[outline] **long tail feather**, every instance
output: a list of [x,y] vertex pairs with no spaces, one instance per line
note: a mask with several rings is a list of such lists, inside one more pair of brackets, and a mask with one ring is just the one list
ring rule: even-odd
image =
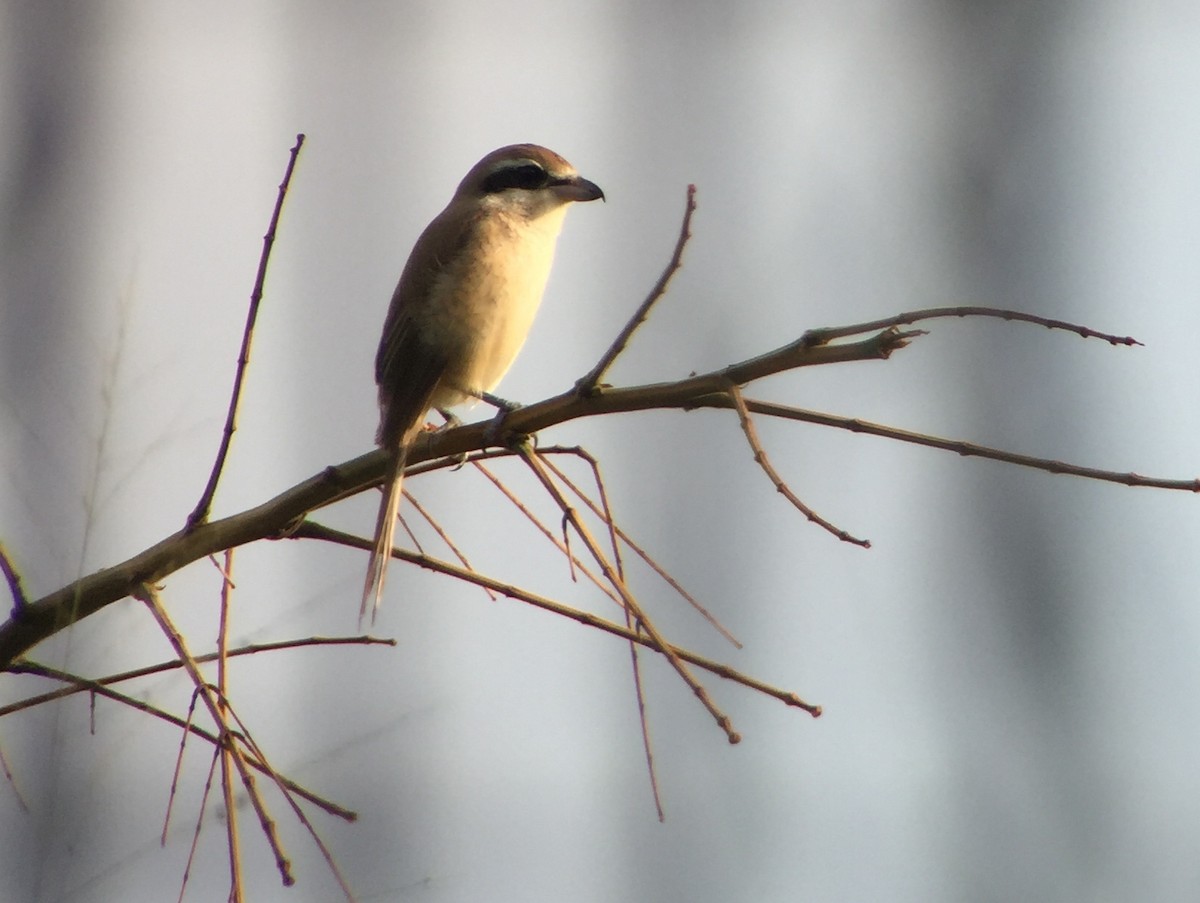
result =
[[374,546],[370,556],[359,615],[360,630],[370,601],[372,606],[371,620],[373,624],[381,602],[388,565],[393,547],[395,528],[402,491],[405,462],[407,457],[406,448],[401,448],[393,457],[388,476],[384,485],[376,524]]

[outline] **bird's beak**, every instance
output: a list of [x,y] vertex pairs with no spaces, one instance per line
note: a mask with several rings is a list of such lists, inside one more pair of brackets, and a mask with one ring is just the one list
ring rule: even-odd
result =
[[600,187],[591,181],[580,176],[576,175],[554,181],[553,187],[556,194],[567,201],[583,202],[592,201],[597,199],[604,200],[605,196]]

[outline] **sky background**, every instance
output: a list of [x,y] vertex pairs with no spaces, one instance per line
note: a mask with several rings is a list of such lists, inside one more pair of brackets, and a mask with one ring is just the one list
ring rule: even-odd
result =
[[[501,144],[533,140],[564,154],[609,197],[569,212],[542,314],[500,394],[528,403],[562,391],[591,366],[662,271],[676,237],[688,182],[698,185],[698,207],[683,270],[609,377],[619,385],[675,379],[763,353],[812,328],[864,321],[916,308],[971,303],[1019,309],[1141,339],[1133,349],[998,320],[945,320],[892,360],[804,370],[754,384],[747,395],[1113,470],[1185,479],[1200,473],[1200,103],[1200,8],[1190,3],[879,2],[567,3],[112,3],[6,2],[0,12],[0,537],[35,597],[134,554],[180,527],[204,485],[217,445],[263,233],[295,133],[307,135],[271,263],[240,423],[214,514],[234,514],[371,447],[376,422],[372,362],[386,306],[411,244],[476,159]],[[617,517],[746,644],[733,650],[645,572],[633,586],[672,639],[825,706],[820,720],[713,677],[706,685],[745,739],[733,748],[665,664],[645,662],[649,714],[667,821],[658,823],[649,794],[626,647],[600,632],[395,564],[376,631],[399,646],[284,652],[236,663],[230,680],[241,713],[280,771],[360,814],[354,825],[312,816],[361,901],[565,900],[1194,901],[1200,892],[1200,615],[1195,584],[1200,502],[1195,496],[1088,482],[797,423],[758,422],[767,453],[797,494],[840,527],[872,540],[869,552],[835,541],[792,510],[757,469],[731,412],[632,414],[552,428],[541,442],[584,445],[602,461]],[[158,901],[177,894],[209,757],[190,745],[165,850],[158,844],[179,734],[134,711],[78,698],[3,719],[0,744],[28,811],[0,784],[0,894],[13,901]],[[236,643],[353,633],[366,556],[343,548],[277,541],[237,552]],[[482,571],[610,616],[479,475],[468,469],[410,481]],[[33,651],[35,659],[92,677],[170,657],[142,606],[127,599]],[[169,578],[163,597],[197,652],[213,647],[219,575],[203,561]],[[329,871],[279,799],[271,803],[299,879],[287,900],[337,899]],[[222,814],[208,808],[188,899],[223,899],[227,890]],[[248,809],[242,811],[249,898],[282,899],[273,862]],[[377,500],[370,493],[319,514],[341,530],[370,533]],[[189,703],[186,681],[164,676],[129,691],[178,713]],[[555,524],[558,520],[519,465],[496,468]],[[0,679],[0,704],[48,687],[27,677]]]

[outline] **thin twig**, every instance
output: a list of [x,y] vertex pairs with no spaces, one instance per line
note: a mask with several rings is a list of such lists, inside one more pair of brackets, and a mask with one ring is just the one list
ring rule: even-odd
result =
[[[183,903],[184,898],[192,867],[198,847],[199,840],[204,821],[203,814],[208,801],[220,751],[219,748],[214,748],[201,799],[193,831],[192,838],[180,885],[177,903]],[[165,845],[166,834],[164,827],[163,844]],[[237,903],[231,895],[231,903]]]
[[[394,548],[392,557],[462,581],[487,586],[503,596],[514,599],[626,640],[632,640],[655,651],[661,651],[653,639],[591,613],[563,605],[545,597],[476,572],[470,572],[444,561],[424,557],[400,548]],[[814,717],[820,717],[822,707],[806,702],[793,692],[780,689],[748,676],[727,665],[710,660],[682,647],[671,645],[669,650],[680,659],[725,679],[738,683],[779,700],[787,705],[802,709]],[[288,535],[294,539],[312,539],[330,542],[368,552],[372,546],[370,540],[340,531],[311,520],[304,520]]]
[[[424,554],[424,550],[420,541],[412,529],[407,520],[401,513],[397,518],[400,525],[418,552]],[[412,496],[406,492],[404,497],[411,502],[415,502]]]
[[[191,732],[196,706],[198,702],[198,691],[193,689],[180,737],[180,742],[175,765],[173,770],[166,809],[160,839],[160,846],[165,847],[182,769],[183,762],[186,750],[187,740]],[[96,695],[93,691],[92,697],[93,701]]]
[[816,524],[840,540],[865,548],[870,548],[870,541],[852,536],[846,531],[837,527],[814,511],[793,492],[771,464],[760,441],[739,387],[730,382],[728,392],[738,414],[741,427],[752,450],[754,459],[780,493],[811,522]]
[[[631,640],[629,646],[636,701],[648,777],[658,820],[665,823],[665,812],[661,796],[650,733],[646,699],[640,660],[638,653],[639,645]],[[631,610],[625,609],[626,627],[635,632],[637,631]]]
[[[743,648],[743,644],[660,564],[618,524],[614,523],[614,529],[621,540],[648,566],[732,645],[739,649]],[[566,473],[549,459],[549,454],[566,453],[576,455],[590,464],[599,481],[599,463],[591,454],[579,446],[570,448],[551,447],[539,449],[545,464],[595,515],[600,516],[595,504],[569,477]]]
[[[404,495],[407,502],[431,527],[462,566],[468,570],[474,570],[468,559],[437,520],[411,495],[405,490]],[[482,588],[492,601],[498,598],[489,590]],[[419,551],[420,547],[414,535],[413,539]]]
[[295,145],[291,148],[284,177],[279,187],[276,201],[263,242],[255,283],[252,290],[234,382],[219,450],[207,483],[197,504],[187,520],[187,529],[191,528],[207,519],[220,477],[227,457],[233,434],[237,428],[237,417],[246,368],[250,359],[250,349],[255,323],[263,294],[268,262],[274,242],[284,202],[299,153],[305,140],[305,134],[298,134]]
[[9,587],[11,596],[13,600],[13,607],[11,615],[14,619],[21,616],[29,601],[22,584],[20,576],[2,542],[0,542],[0,568],[3,572]]
[[277,772],[271,767],[265,754],[254,739],[248,727],[236,712],[230,708],[231,714],[241,729],[241,736],[253,754],[267,766],[267,774],[273,780],[298,820],[308,832],[317,846],[348,901],[354,903],[354,896],[345,878],[336,863],[331,852],[321,838],[306,814],[289,791],[287,784]]
[[814,345],[824,344],[834,339],[902,325],[908,325],[929,319],[979,317],[1025,322],[1044,326],[1049,329],[1072,332],[1084,338],[1099,338],[1112,345],[1141,346],[1141,342],[1129,336],[1122,337],[1097,331],[1085,326],[1069,322],[1011,310],[979,306],[955,306],[916,310],[869,322],[844,326],[812,329],[805,333],[805,340]]
[[[665,814],[655,765],[647,711],[647,705],[638,644],[631,641],[629,647],[632,674],[639,717],[639,722],[648,776],[658,819],[660,823],[665,821]],[[610,547],[617,574],[623,584],[627,584],[615,520],[597,461],[590,459],[591,467],[599,499],[599,507],[576,488],[573,483],[567,483],[575,494],[584,499],[591,509],[607,525]],[[636,622],[630,606],[624,606],[624,614],[627,628],[639,632],[643,627]],[[555,474],[560,471],[549,461],[539,457],[539,461]]]
[[[774,417],[828,426],[951,452],[964,457],[976,457],[1003,462],[1060,475],[1074,476],[1133,487],[1153,488],[1200,493],[1200,479],[1177,480],[1144,476],[1136,473],[1104,470],[1072,464],[1058,460],[1025,455],[959,440],[951,440],[919,433],[856,418],[851,418],[746,398],[745,404],[750,411]],[[734,407],[733,400],[726,398],[705,398],[702,407]]]
[[27,804],[16,783],[15,779],[3,750],[3,746],[0,746],[0,769],[3,773],[5,779],[11,788],[22,811],[26,813],[31,812]]
[[[233,753],[226,747],[221,747],[219,751],[221,766],[221,781],[223,798],[226,811],[226,827],[230,874],[230,903],[241,903],[243,896],[243,888],[237,808],[234,796],[234,773]],[[217,658],[217,678],[218,700],[222,718],[227,718],[229,713],[227,701],[229,697],[228,673],[228,632],[233,586],[232,575],[234,550],[228,548],[225,552],[220,597]],[[265,757],[260,754],[258,758],[270,767]]]
[[[740,642],[664,568],[660,565],[613,520],[605,517],[600,508],[563,470],[552,463],[549,456],[563,454],[580,458],[590,465],[600,488],[605,505],[607,505],[598,461],[582,447],[551,446],[537,450],[544,464],[598,517],[610,524],[610,530],[736,648],[743,648]],[[577,568],[603,593],[616,604],[623,605],[617,594],[577,557],[572,554],[566,542],[562,541],[482,462],[489,458],[511,456],[515,452],[490,449],[484,453],[469,456],[468,461],[487,477],[557,550],[570,560],[572,572]]]
[[691,236],[690,225],[696,207],[695,200],[696,186],[690,183],[687,187],[685,211],[679,234],[672,256],[658,281],[610,346],[594,367],[586,375],[576,382],[576,391],[583,396],[590,395],[615,360],[624,349],[635,331],[647,318],[651,308],[665,293],[671,279],[681,265],[683,250]]
[[713,702],[706,691],[654,625],[647,617],[631,592],[600,550],[598,545],[574,509],[568,502],[550,476],[548,471],[526,445],[520,448],[521,454],[541,483],[558,505],[576,533],[581,538],[608,581],[621,597],[626,607],[645,631],[652,643],[652,647],[661,652],[725,733],[729,742],[733,744],[740,742],[740,736],[733,728],[730,719]]
[[[220,732],[220,747],[232,751],[234,763],[253,807],[257,814],[265,836],[274,853],[283,884],[288,887],[294,884],[290,863],[283,851],[276,829],[256,788],[254,778],[246,761],[222,715],[221,707],[215,694],[204,679],[194,659],[188,651],[182,635],[176,628],[163,607],[156,588],[144,583],[136,594],[137,598],[145,603],[187,671]],[[264,759],[263,764],[273,773]]]
[[490,481],[531,523],[556,549],[568,559],[573,579],[576,568],[603,593],[618,606],[622,604],[616,593],[609,588],[602,580],[573,554],[566,542],[560,540],[541,518],[540,518],[488,468],[480,460],[472,460],[474,467]]
[[[23,660],[10,666],[8,673],[33,675],[68,682],[70,686],[31,697],[0,707],[0,717],[83,692],[93,692],[100,687],[183,668],[184,664],[178,660],[172,660],[94,679],[87,679],[56,670],[29,660]],[[366,636],[350,637],[313,637],[249,645],[230,651],[228,657],[234,657],[311,646],[342,645],[379,645],[396,646],[395,639]],[[217,660],[219,653],[208,653],[194,658],[197,663],[202,664]],[[160,710],[148,706],[143,709],[152,714],[168,715]]]
[[[22,672],[61,681],[72,684],[71,692],[88,692],[108,699],[157,718],[173,726],[184,730],[216,747],[222,742],[219,736],[179,717],[152,706],[141,700],[119,692],[99,682],[53,668],[32,663],[23,663]],[[289,790],[330,814],[349,822],[357,820],[356,813],[321,797],[291,779],[284,779]],[[252,755],[244,754],[249,766],[267,775],[268,769]],[[384,641],[391,645],[395,645],[394,641]]]

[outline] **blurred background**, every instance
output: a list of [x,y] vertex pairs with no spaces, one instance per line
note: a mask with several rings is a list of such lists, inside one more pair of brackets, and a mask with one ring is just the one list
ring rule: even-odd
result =
[[[857,322],[922,307],[970,303],[1022,309],[1142,340],[1135,349],[1003,321],[945,320],[893,360],[808,370],[756,383],[747,395],[1114,470],[1188,479],[1200,472],[1200,252],[1200,9],[1193,3],[876,2],[604,3],[38,3],[10,1],[0,9],[0,530],[34,597],[137,552],[180,527],[201,491],[217,446],[262,237],[295,133],[307,134],[272,260],[238,432],[214,514],[234,514],[371,447],[376,422],[372,362],[385,309],[412,242],[477,158],[499,145],[530,140],[560,151],[609,196],[569,213],[543,311],[501,394],[528,403],[563,390],[592,365],[667,263],[691,181],[700,204],[682,272],[609,377],[619,385],[674,379],[756,355],[815,327]],[[758,472],[731,412],[636,414],[563,425],[540,441],[584,445],[601,459],[617,517],[746,644],[735,651],[643,570],[632,583],[673,639],[825,706],[820,720],[713,677],[706,684],[745,739],[733,748],[665,663],[646,662],[649,715],[667,820],[657,822],[646,776],[626,646],[604,634],[397,564],[376,630],[399,646],[289,651],[237,661],[230,676],[238,709],[280,771],[361,814],[353,826],[312,814],[360,900],[1008,901],[1196,900],[1200,890],[1200,622],[1195,579],[1200,503],[1193,495],[1093,483],[800,424],[758,422],[771,460],[805,501],[874,548],[843,545],[805,522]],[[2,719],[0,742],[15,783],[0,784],[0,897],[16,902],[175,899],[207,771],[208,750],[189,745],[165,849],[158,842],[180,736],[160,720],[79,697]],[[234,642],[353,634],[366,556],[341,548],[278,541],[237,552]],[[409,483],[485,573],[611,615],[484,480],[470,468]],[[32,652],[32,658],[91,677],[171,657],[144,608],[127,599]],[[201,562],[167,580],[163,598],[198,653],[215,642],[218,572]],[[266,790],[299,880],[287,900],[339,899],[326,865],[278,797]],[[206,810],[187,899],[226,898],[223,811],[214,798]],[[251,812],[242,811],[249,898],[282,899],[278,876]],[[363,535],[374,525],[374,494],[322,511],[319,520]],[[190,686],[172,675],[125,689],[182,713]],[[0,704],[48,687],[28,677],[0,679]],[[520,466],[496,469],[557,524]]]

